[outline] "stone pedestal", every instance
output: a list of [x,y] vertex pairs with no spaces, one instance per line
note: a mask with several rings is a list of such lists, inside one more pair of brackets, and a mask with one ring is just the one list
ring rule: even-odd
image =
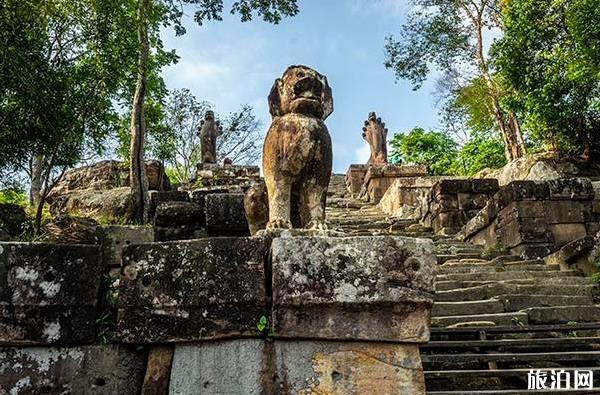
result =
[[258,166],[223,165],[199,163],[197,169],[195,183],[197,187],[227,186],[232,185],[238,185],[242,187],[248,187],[255,181],[260,180],[260,170]]
[[370,165],[362,164],[351,164],[346,174],[345,179],[346,183],[346,187],[352,198],[357,198],[360,194],[366,173]]
[[420,220],[424,215],[427,212],[431,190],[434,184],[443,179],[450,179],[453,177],[443,176],[428,176],[424,177],[406,177],[395,179],[392,184],[387,190],[377,206],[385,213],[399,219]]
[[370,166],[365,175],[364,180],[359,197],[363,200],[377,204],[394,181],[399,178],[416,177],[421,177],[427,175],[426,167],[421,165],[409,166],[383,165],[385,166]]
[[424,381],[418,345],[429,340],[435,258],[431,241],[398,237],[355,237],[283,236],[272,239],[273,235],[249,238],[224,238],[134,246],[126,250],[119,305],[119,336],[122,341],[140,344],[187,343],[175,346],[169,392],[173,394],[323,393],[342,394],[384,393],[425,394]]

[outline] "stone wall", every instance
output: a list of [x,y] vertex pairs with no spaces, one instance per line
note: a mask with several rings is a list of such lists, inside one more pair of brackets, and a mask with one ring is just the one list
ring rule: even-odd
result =
[[398,237],[226,237],[161,243],[120,243],[121,275],[110,287],[106,280],[110,266],[104,257],[110,256],[112,266],[117,255],[114,241],[128,232],[115,232],[110,253],[101,253],[104,247],[17,243],[0,243],[0,388],[8,393],[182,394],[202,392],[217,394],[277,393],[311,393],[361,394],[366,392],[425,394],[424,381],[418,345],[429,340],[435,258],[431,241]]
[[244,193],[243,188],[238,185],[230,185],[218,187],[205,187],[188,191],[153,192],[150,196],[150,206],[153,213],[156,241],[166,241],[192,239],[210,236],[241,236],[250,235],[243,204]]
[[378,206],[383,212],[397,218],[404,219],[420,220],[427,211],[429,203],[429,198],[432,187],[437,182],[443,179],[450,179],[453,177],[437,176],[430,176],[426,177],[407,177],[395,179],[392,184],[385,193],[379,203]]
[[451,235],[459,232],[461,228],[483,208],[491,197],[497,192],[499,188],[497,180],[489,179],[445,179],[437,182],[431,189],[426,210],[421,220],[425,226],[433,229],[436,234]]
[[567,178],[541,182],[527,181],[515,181],[502,188],[485,206],[461,231],[460,238],[476,243],[492,246],[497,244],[510,249],[514,253],[529,257],[540,257],[545,256],[568,243],[588,235],[593,237],[600,229],[600,206],[595,198],[595,191],[589,179],[583,178]]
[[201,187],[220,186],[225,186],[236,185],[245,187],[249,187],[254,182],[260,179],[260,170],[258,166],[244,166],[227,164],[222,165],[207,163],[198,163],[197,168],[196,177],[194,181],[196,185]]

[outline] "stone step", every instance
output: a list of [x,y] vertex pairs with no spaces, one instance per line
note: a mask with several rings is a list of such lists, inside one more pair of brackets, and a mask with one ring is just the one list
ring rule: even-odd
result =
[[560,271],[548,271],[538,270],[518,271],[514,271],[484,272],[457,273],[453,274],[437,274],[436,281],[494,281],[511,280],[537,278],[577,277],[582,277],[576,270]]
[[[591,296],[551,295],[509,294],[511,295],[501,295],[496,298],[503,304],[505,312],[520,311],[528,312],[530,323],[542,324],[549,323],[565,323],[573,321],[594,321],[593,319],[583,320],[570,319],[556,322],[539,322],[532,318],[532,314],[529,314],[531,308],[536,308],[547,309],[550,311],[554,310],[561,312],[565,307],[570,306],[570,308],[577,306],[577,310],[582,310],[582,314],[591,313],[598,308],[592,304],[595,302]],[[600,315],[591,315],[590,318],[600,318]]]
[[437,255],[438,260],[438,264],[442,265],[443,264],[447,261],[451,260],[452,259],[480,259],[482,255],[475,253],[469,253],[461,254],[463,253],[459,254],[441,254]]
[[[530,372],[530,368],[516,368],[512,369],[481,369],[447,370],[425,371],[425,375],[426,385],[429,390],[426,394],[479,394],[483,393],[502,394],[516,394],[539,393],[541,390],[530,391],[524,390],[528,385],[528,375]],[[577,368],[582,371],[592,371],[594,379],[593,387],[600,387],[600,368],[587,366]],[[557,367],[549,364],[552,367],[545,367],[548,365],[543,365],[538,368],[541,370],[548,373]],[[567,368],[572,376],[574,373],[572,368]],[[592,394],[589,390],[579,393]],[[557,394],[557,389],[550,392]],[[498,388],[504,388],[499,391]]]
[[530,390],[518,389],[516,390],[484,390],[466,391],[462,390],[452,391],[427,391],[425,395],[516,395],[539,394],[550,394],[589,395],[594,395],[598,392],[590,392],[590,390],[573,389],[557,391],[557,390],[548,389],[536,390]]
[[436,302],[433,304],[432,315],[435,317],[451,316],[474,315],[496,313],[504,313],[504,307],[503,303],[495,299],[488,299],[486,300],[450,302]]
[[[593,307],[593,299],[587,296],[539,295],[499,295],[498,297],[486,300],[451,302],[434,302],[432,315],[435,317],[467,315],[475,315],[496,313],[515,312],[535,307],[537,308],[546,307],[546,308],[564,306],[577,306],[585,308]],[[561,322],[578,321],[576,320],[568,320]],[[588,308],[586,313],[590,312]]]
[[428,354],[422,355],[422,360],[424,364],[431,363],[450,362],[448,363],[475,362],[481,363],[496,362],[563,362],[586,361],[596,361],[600,362],[600,351],[581,351],[572,353],[557,352],[535,353],[504,353],[472,354],[468,353],[460,354]]
[[497,326],[522,325],[528,325],[528,317],[527,313],[519,312],[512,312],[510,313],[503,313],[481,314],[465,315],[443,316],[434,316],[432,319],[432,326],[441,327],[447,327],[462,323],[462,326],[471,326],[470,323],[472,323],[472,326],[477,326],[484,322],[492,323]]
[[[595,283],[594,279],[587,277],[560,277],[550,278],[542,277],[540,278],[532,278],[509,280],[503,280],[503,282],[511,284],[528,285],[594,285]],[[488,281],[484,280],[480,281],[462,281],[451,280],[447,281],[436,281],[435,285],[436,291],[443,291],[480,286],[494,283],[498,281]]]
[[480,286],[436,292],[434,296],[435,301],[444,302],[451,302],[481,300],[490,299],[496,296],[506,294],[570,295],[573,296],[584,296],[591,297],[596,287],[595,285],[522,285],[500,282]]
[[555,265],[527,264],[522,266],[514,265],[508,266],[491,262],[488,264],[484,263],[474,264],[456,265],[455,267],[442,265],[438,267],[438,274],[478,273],[503,272],[518,271],[536,271],[545,272],[560,271],[559,267]]
[[531,322],[535,324],[555,324],[577,322],[593,322],[600,319],[600,305],[588,305],[584,306],[578,305],[574,305],[570,306],[550,307],[534,307],[528,308],[522,311],[527,313]]
[[591,337],[559,337],[547,338],[507,339],[477,340],[441,341],[432,341],[419,347],[423,354],[431,354],[438,351],[443,352],[447,350],[460,350],[477,348],[481,350],[488,349],[501,349],[504,351],[526,347],[535,347],[539,348],[544,347],[550,351],[556,348],[568,347],[575,351],[584,351],[579,348],[600,348],[600,337],[595,336]]

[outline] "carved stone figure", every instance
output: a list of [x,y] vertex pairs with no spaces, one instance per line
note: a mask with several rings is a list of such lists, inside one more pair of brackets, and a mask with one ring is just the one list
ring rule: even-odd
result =
[[216,141],[218,137],[222,132],[222,127],[219,122],[215,120],[214,113],[213,111],[207,111],[199,129],[199,134],[201,141],[201,151],[202,163],[208,163],[213,164],[217,162],[216,145]]
[[284,73],[282,77],[276,80],[269,95],[269,107],[273,120],[266,136],[263,151],[263,168],[268,198],[269,221],[267,225],[269,229],[298,227],[292,222],[291,213],[297,207],[300,228],[325,229],[325,211],[326,193],[332,170],[332,150],[331,139],[324,121],[333,111],[332,93],[325,76],[306,66],[291,66]]
[[368,164],[382,165],[388,163],[387,156],[387,134],[388,130],[380,117],[379,119],[374,111],[369,114],[368,120],[364,122],[363,132],[362,136],[369,144],[371,151],[370,159],[369,159]]

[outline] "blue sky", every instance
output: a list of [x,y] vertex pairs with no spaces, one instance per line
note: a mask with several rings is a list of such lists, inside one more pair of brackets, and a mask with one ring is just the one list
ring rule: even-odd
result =
[[410,84],[404,81],[395,82],[393,73],[384,67],[384,39],[389,34],[396,34],[405,17],[407,1],[397,0],[298,0],[300,14],[277,25],[268,24],[258,20],[241,24],[238,17],[225,13],[223,22],[210,22],[199,28],[189,17],[184,21],[188,31],[185,36],[177,37],[170,31],[162,32],[166,48],[175,48],[181,58],[178,64],[165,68],[164,77],[170,89],[188,88],[200,99],[212,102],[217,112],[224,114],[238,109],[241,104],[253,105],[266,133],[271,118],[268,112],[267,97],[274,80],[291,64],[304,64],[310,66],[327,76],[333,91],[335,112],[326,120],[333,142],[335,172],[344,173],[350,163],[364,163],[368,158],[369,150],[361,135],[363,123],[370,111],[376,111],[390,129],[389,138],[394,132],[410,130],[414,125],[432,129],[438,125],[438,112],[432,94],[433,85],[430,80],[418,91],[412,91]]

